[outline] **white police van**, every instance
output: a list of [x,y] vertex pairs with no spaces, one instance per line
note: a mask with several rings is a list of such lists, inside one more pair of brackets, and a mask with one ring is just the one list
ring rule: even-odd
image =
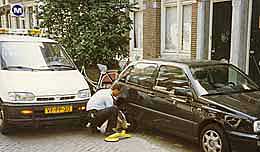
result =
[[85,112],[87,102],[91,95],[88,84],[85,80],[63,48],[55,41],[49,39],[37,37],[0,34],[0,108],[1,112],[0,127],[2,133],[7,133],[10,129],[22,126],[22,127],[31,126],[50,125],[69,120],[79,120],[81,114]]

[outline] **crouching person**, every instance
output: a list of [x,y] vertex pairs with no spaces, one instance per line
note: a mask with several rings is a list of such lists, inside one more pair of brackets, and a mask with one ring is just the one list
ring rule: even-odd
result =
[[108,122],[106,130],[106,135],[110,135],[114,133],[115,133],[113,129],[114,128],[116,128],[117,123],[117,119],[119,111],[119,110],[116,104],[116,100],[121,90],[120,86],[118,84],[114,84],[111,88],[112,89],[102,89],[96,92],[90,99],[87,104],[87,107],[88,117],[90,121],[92,131],[97,131],[97,127],[100,127],[107,119],[108,121]]

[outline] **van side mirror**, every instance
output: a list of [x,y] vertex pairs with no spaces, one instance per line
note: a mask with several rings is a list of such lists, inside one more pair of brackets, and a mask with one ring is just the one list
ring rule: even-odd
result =
[[192,92],[190,88],[186,89],[188,88],[176,88],[174,91],[174,95],[183,96],[189,97],[193,97],[193,96]]

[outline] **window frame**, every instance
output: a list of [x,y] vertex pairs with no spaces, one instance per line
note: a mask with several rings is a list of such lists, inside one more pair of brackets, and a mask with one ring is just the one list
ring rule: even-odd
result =
[[[130,12],[129,14],[131,19],[132,19],[133,23],[133,27],[131,31],[130,32],[130,39],[131,37],[130,44],[130,60],[133,61],[139,60],[143,58],[143,28],[144,24],[143,26],[143,9],[144,10],[143,0],[137,0],[137,1],[137,3],[137,4],[135,6],[136,10],[135,8],[134,12]],[[141,37],[142,39],[142,47],[138,48],[135,47],[135,19],[134,15],[135,17],[135,12],[140,12],[142,13],[141,15],[142,15],[141,21],[140,21],[142,25],[142,29],[141,27],[142,33],[141,31],[142,35]],[[130,3],[135,3],[136,0],[131,0],[130,1]]]
[[[185,76],[186,79],[188,83],[189,88],[192,89],[191,85],[190,84],[190,80],[186,73],[185,74],[185,70],[182,68],[178,66],[174,65],[165,65],[163,64],[158,67],[156,81],[154,87],[160,88],[161,87],[165,87],[163,86],[158,85],[158,78],[160,78],[160,71],[161,67],[166,66],[174,68],[179,69],[182,71]],[[171,94],[171,91],[163,90],[156,89],[154,90],[166,93]]]
[[[170,53],[178,55],[181,54],[185,54],[187,57],[187,54],[190,58],[191,54],[191,44],[189,50],[183,50],[182,42],[183,34],[183,19],[184,19],[183,15],[183,10],[184,6],[191,5],[192,7],[192,0],[183,1],[179,0],[164,0],[162,1],[161,16],[161,54]],[[166,9],[172,7],[177,7],[177,23],[178,29],[177,33],[178,37],[177,49],[176,50],[170,49],[166,49],[166,38],[165,38],[167,30],[166,27]],[[190,31],[190,38],[191,40],[191,35],[192,33]],[[192,14],[190,17],[192,18]],[[192,21],[191,19],[191,23],[192,25]]]
[[[181,9],[181,14],[182,18],[181,23],[181,32],[180,36],[181,34],[180,41],[180,52],[183,53],[190,53],[191,51],[191,40],[192,30],[191,32],[192,24],[192,4],[187,3],[183,3]],[[183,37],[184,33],[184,28],[183,30],[184,24],[184,12],[183,14],[184,10],[184,6],[191,6],[191,13],[190,20],[191,18],[190,22],[191,20],[190,25],[190,31],[189,35],[190,33],[189,37],[190,39],[190,43],[189,46],[190,44],[189,50],[185,50],[184,47]]]
[[[154,73],[155,71],[154,79],[154,83],[153,81],[152,86],[148,87],[150,86],[141,85],[138,83],[133,82],[125,80],[123,81],[127,84],[128,84],[144,88],[149,89],[151,89],[155,86],[157,77],[158,75],[158,66],[159,68],[158,64],[154,63],[144,62],[139,62],[130,66],[125,70],[123,72],[119,79],[120,82],[122,79],[122,75],[131,68],[133,68],[132,71],[137,65],[142,64],[147,64],[145,65],[149,64],[155,66]],[[127,75],[129,75],[128,73]]]

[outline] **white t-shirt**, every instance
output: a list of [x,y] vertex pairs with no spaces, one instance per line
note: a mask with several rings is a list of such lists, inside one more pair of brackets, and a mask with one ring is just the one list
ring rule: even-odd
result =
[[113,106],[113,102],[114,100],[112,96],[112,92],[111,89],[102,89],[98,91],[90,98],[90,99],[87,104],[87,111],[95,109],[96,110],[100,110],[106,108],[111,107]]

